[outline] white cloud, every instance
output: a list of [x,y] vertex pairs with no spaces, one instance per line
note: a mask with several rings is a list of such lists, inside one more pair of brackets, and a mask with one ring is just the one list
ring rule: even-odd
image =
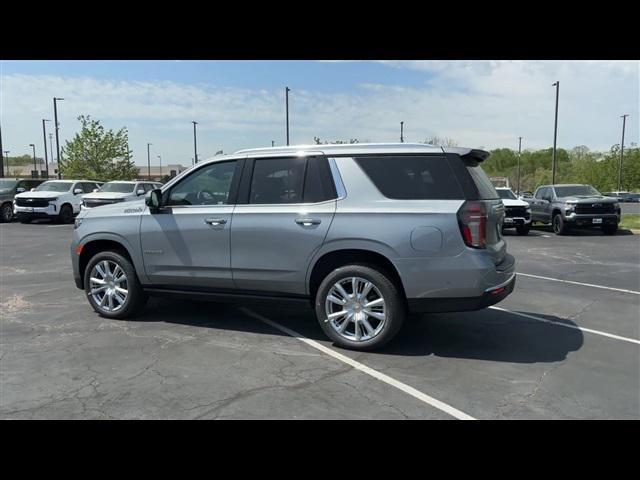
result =
[[[640,89],[639,62],[431,61],[427,62],[383,62],[391,68],[416,70],[425,74],[424,86],[383,85],[374,78],[348,92],[328,93],[297,89],[290,97],[291,134],[293,143],[311,143],[315,135],[324,139],[357,138],[373,141],[398,141],[400,120],[405,121],[405,140],[422,141],[429,135],[449,136],[463,145],[488,148],[517,146],[517,136],[522,136],[525,148],[543,148],[552,145],[555,90],[550,84],[561,80],[558,145],[568,147],[584,144],[593,149],[606,149],[620,140],[621,113],[628,113],[626,144],[637,142]],[[91,114],[109,128],[129,127],[131,144],[137,163],[146,163],[146,142],[153,142],[152,155],[163,154],[163,161],[189,163],[192,155],[192,120],[198,120],[198,150],[205,157],[222,148],[227,151],[284,142],[284,95],[281,90],[247,89],[207,84],[189,85],[172,82],[113,81],[82,77],[3,75],[0,81],[0,95],[4,148],[15,153],[27,153],[29,143],[42,144],[41,118],[52,118],[52,96],[65,97],[60,104],[61,138],[71,138],[78,125],[75,119],[79,114]]]

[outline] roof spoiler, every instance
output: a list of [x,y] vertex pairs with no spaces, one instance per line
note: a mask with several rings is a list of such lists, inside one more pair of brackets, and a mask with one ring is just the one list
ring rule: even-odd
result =
[[479,163],[480,163],[487,159],[490,155],[490,153],[486,151],[478,149],[470,149],[466,154],[459,155],[464,159],[474,160]]

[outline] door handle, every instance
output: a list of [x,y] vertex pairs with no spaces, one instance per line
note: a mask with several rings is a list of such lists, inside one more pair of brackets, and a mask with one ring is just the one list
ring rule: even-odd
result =
[[306,218],[297,218],[295,221],[297,224],[305,226],[316,225],[320,224],[321,220],[320,219]]
[[227,223],[227,220],[223,218],[207,218],[203,221],[207,224],[212,225],[222,225]]

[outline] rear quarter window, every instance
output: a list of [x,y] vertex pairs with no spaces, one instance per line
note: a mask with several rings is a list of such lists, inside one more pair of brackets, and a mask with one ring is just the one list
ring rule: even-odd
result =
[[387,155],[383,156],[368,156],[358,157],[354,159],[384,196],[391,199],[415,200],[432,199],[465,199],[463,191],[445,156],[441,155]]
[[470,160],[464,160],[465,166],[473,181],[478,191],[479,198],[480,200],[499,199],[499,195],[492,183],[478,162]]

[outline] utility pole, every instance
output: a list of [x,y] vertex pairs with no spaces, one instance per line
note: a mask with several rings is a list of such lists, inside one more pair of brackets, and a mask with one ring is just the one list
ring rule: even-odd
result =
[[150,162],[150,145],[152,145],[151,143],[147,143],[148,162],[148,179],[151,180]]
[[35,178],[39,177],[38,176],[37,166],[36,159],[35,144],[29,144],[29,146],[33,148],[33,160],[34,164]]
[[274,147],[274,140],[271,141],[271,146]]
[[622,180],[623,164],[624,141],[626,119],[629,115],[630,114],[625,114],[620,117],[623,118],[623,123],[622,134],[621,147],[619,167],[618,192],[619,191],[621,191]]
[[517,164],[517,194],[519,197],[520,191],[520,172],[521,152],[521,143],[522,137],[519,137],[518,161]]
[[288,86],[287,86],[285,90],[286,100],[286,144],[288,147],[290,143],[289,140],[289,92],[290,90]]
[[402,120],[400,123],[401,130],[400,128],[400,142],[402,143],[404,142],[403,133],[403,126],[404,122]]
[[162,179],[162,169],[161,156],[159,155],[157,156],[159,160],[160,172],[160,179]]
[[4,178],[4,157],[2,154],[2,144],[1,125],[0,128],[0,178]]
[[198,162],[197,149],[196,130],[196,125],[199,124],[195,121],[192,121],[193,125],[194,146],[194,164]]
[[62,98],[53,97],[54,107],[54,119],[55,125],[56,147],[57,152],[58,174],[58,179],[61,179],[61,160],[59,142],[59,124],[57,114],[57,100],[65,100]]
[[8,178],[10,174],[9,167],[9,155],[10,151],[4,151],[4,153],[6,157],[6,162],[7,176]]
[[556,92],[555,115],[554,138],[553,150],[552,167],[552,184],[555,184],[556,168],[556,153],[557,131],[558,111],[559,89],[559,81],[558,81],[551,85],[556,87]]
[[[45,163],[46,171],[45,178],[47,179],[49,178],[48,163],[48,157],[46,141],[46,133],[45,122],[51,121],[46,119],[42,119],[43,133],[43,140],[45,156]],[[52,154],[53,156],[53,151]]]

